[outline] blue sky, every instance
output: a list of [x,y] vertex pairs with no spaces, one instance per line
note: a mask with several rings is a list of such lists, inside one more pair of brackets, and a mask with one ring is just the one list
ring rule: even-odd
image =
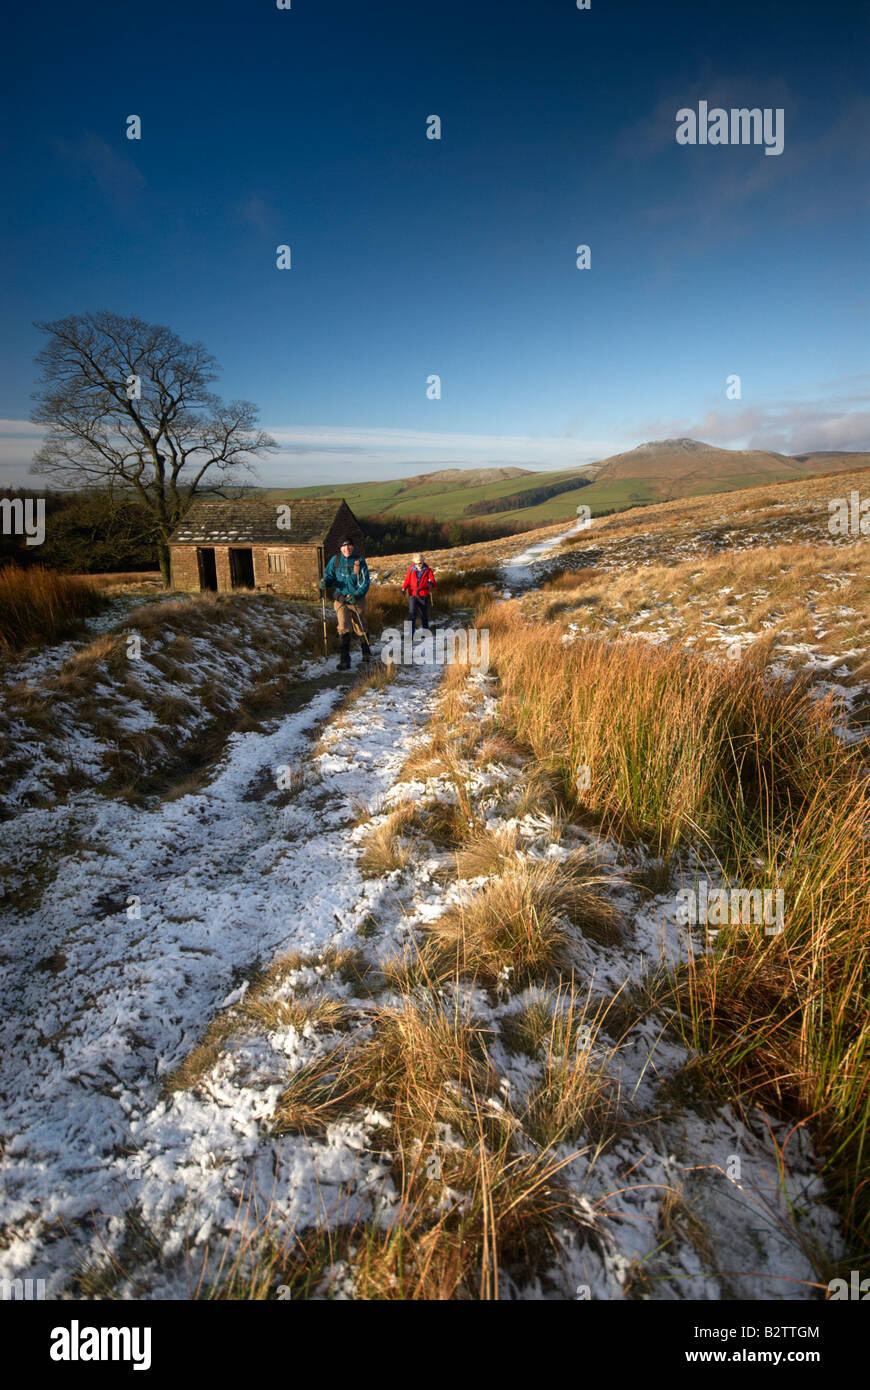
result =
[[[573,0],[443,0],[437,5],[296,0],[287,12],[268,0],[153,0],[146,6],[51,4],[10,11],[1,149],[7,198],[0,226],[5,273],[0,329],[0,482],[22,481],[38,431],[27,423],[41,337],[32,322],[103,308],[169,325],[187,340],[202,340],[221,362],[220,392],[255,401],[282,451],[258,470],[273,485],[385,477],[455,465],[573,466],[656,437],[688,434],[732,447],[870,449],[868,251],[870,100],[866,94],[867,8],[856,3],[593,3],[582,12]],[[784,151],[769,157],[762,146],[678,146],[675,112],[699,104],[783,109]],[[142,141],[126,140],[126,116],[142,117]],[[292,246],[292,270],[276,269],[276,246]],[[726,400],[726,377],[739,373],[743,398]],[[442,140],[426,139],[426,116],[441,116]],[[575,247],[591,246],[591,269],[576,269]],[[442,377],[442,399],[426,399],[429,374]]]

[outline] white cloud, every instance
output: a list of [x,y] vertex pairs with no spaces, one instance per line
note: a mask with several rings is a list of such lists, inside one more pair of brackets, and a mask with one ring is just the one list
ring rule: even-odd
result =
[[0,418],[0,437],[19,437],[32,436],[40,439],[44,433],[44,426],[29,421]]
[[712,409],[693,419],[646,420],[637,427],[642,438],[687,436],[729,448],[747,448],[793,454],[814,451],[870,451],[870,410],[842,410],[842,400],[866,400],[866,396],[849,395],[841,398],[833,394],[829,401],[778,401],[756,406],[737,406],[732,409]]
[[24,420],[0,419],[0,488],[9,486],[38,485],[29,473],[29,466],[32,458],[42,441],[44,430],[42,426]]
[[576,467],[613,452],[619,445],[611,439],[579,439],[553,436],[487,435],[381,428],[307,427],[266,427],[280,445],[278,454],[258,464],[258,473],[264,482],[303,485],[312,480],[313,469],[318,482],[389,479],[454,467],[473,468],[511,466],[543,471]]
[[[266,429],[280,445],[277,453],[256,461],[256,480],[267,485],[303,486],[318,483],[388,479],[454,467],[472,468],[510,466],[539,470],[567,469],[603,457],[635,441],[606,439],[580,440],[568,437],[482,435],[405,429],[266,425]],[[26,421],[0,420],[0,484],[33,482],[27,468],[43,436],[43,428]]]

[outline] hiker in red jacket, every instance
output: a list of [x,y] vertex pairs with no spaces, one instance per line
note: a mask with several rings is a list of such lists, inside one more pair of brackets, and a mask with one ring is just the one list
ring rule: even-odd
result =
[[422,628],[428,630],[430,598],[436,583],[433,572],[426,564],[422,554],[414,554],[414,563],[408,571],[401,589],[409,595],[409,613],[412,635],[415,629],[416,618],[419,613]]

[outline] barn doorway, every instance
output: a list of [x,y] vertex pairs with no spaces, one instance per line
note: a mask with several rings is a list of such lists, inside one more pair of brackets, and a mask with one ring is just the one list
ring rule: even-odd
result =
[[217,580],[215,552],[214,548],[197,548],[197,556],[200,591],[217,591]]
[[229,550],[231,589],[254,589],[254,580],[253,553],[251,549],[242,549],[234,548]]

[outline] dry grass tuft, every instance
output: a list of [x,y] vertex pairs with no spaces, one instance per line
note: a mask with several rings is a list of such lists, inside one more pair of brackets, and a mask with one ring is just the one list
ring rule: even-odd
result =
[[578,1004],[573,984],[550,1001],[529,1007],[517,1025],[520,1036],[525,1035],[535,1054],[545,1053],[544,1074],[529,1094],[523,1114],[523,1125],[530,1137],[544,1149],[561,1144],[594,1141],[599,1146],[617,1132],[618,1090],[607,1073],[607,1062],[614,1049],[602,1049],[597,1042],[603,1011],[590,1015],[589,1000]]
[[584,856],[561,863],[524,861],[512,865],[466,901],[449,910],[428,928],[424,956],[436,969],[451,963],[460,973],[494,987],[501,983],[522,984],[550,977],[569,966],[570,935],[565,919],[599,940],[614,940],[619,916],[599,890],[602,883]]
[[482,767],[487,765],[504,763],[515,766],[523,762],[525,755],[524,751],[511,738],[501,731],[485,735],[475,752],[475,762],[477,766]]
[[123,636],[107,632],[68,658],[61,667],[57,682],[59,687],[67,693],[76,695],[92,687],[101,667],[111,667],[117,670],[126,658],[126,650]]
[[544,814],[558,820],[564,819],[568,815],[569,798],[566,794],[561,775],[549,766],[533,758],[520,778],[518,792],[513,807],[514,814],[518,817]]
[[506,1138],[494,1148],[478,1140],[473,1146],[437,1151],[440,1176],[429,1179],[433,1152],[424,1170],[419,1163],[405,1168],[399,1176],[399,1196],[388,1224],[361,1219],[292,1233],[277,1214],[252,1215],[252,1196],[242,1194],[234,1228],[243,1234],[231,1258],[225,1251],[216,1283],[195,1290],[195,1298],[246,1300],[272,1298],[279,1285],[295,1300],[334,1296],[336,1283],[345,1297],[347,1277],[355,1300],[496,1300],[504,1287],[547,1274],[559,1257],[558,1228],[570,1223],[583,1226],[587,1238],[595,1239],[596,1231],[579,1211],[558,1175],[564,1161],[513,1152]]
[[302,1065],[293,1073],[280,1098],[274,1114],[273,1125],[275,1133],[313,1134],[320,1133],[357,1103],[359,1095],[348,1072],[346,1049],[341,1045]]
[[358,861],[361,872],[372,875],[381,875],[405,868],[410,861],[413,853],[413,844],[401,833],[408,828],[413,815],[413,806],[402,805],[369,831],[366,837],[365,847]]
[[476,833],[478,821],[466,793],[460,795],[456,801],[448,801],[436,796],[422,799],[413,803],[408,822],[420,835],[440,846],[455,847],[465,843],[467,837]]
[[[208,1293],[213,1297],[267,1297],[276,1284],[286,1285],[293,1297],[330,1296],[332,1270],[345,1270],[355,1299],[497,1299],[505,1284],[549,1271],[559,1256],[558,1228],[580,1222],[588,1239],[596,1239],[596,1229],[558,1178],[560,1170],[573,1157],[518,1149],[519,1121],[496,1097],[496,1077],[488,1056],[489,1034],[455,1002],[425,991],[420,997],[374,1009],[365,1041],[329,1052],[294,1073],[279,1104],[275,1125],[279,1132],[322,1134],[331,1122],[364,1103],[389,1118],[382,1149],[399,1195],[389,1221],[328,1225],[279,1236],[269,1217],[253,1226],[221,1281]],[[564,1083],[557,1112],[547,1113],[540,1102],[533,1110],[533,1123],[562,1137],[580,1128],[580,1110],[587,1125],[600,1101],[591,1069],[586,1077]]]
[[487,1053],[488,1034],[456,1005],[434,995],[424,1000],[409,1000],[375,1009],[372,1038],[354,1051],[348,1065],[361,1094],[375,1104],[390,1111],[396,1133],[401,1135],[406,1152],[412,1135],[423,1139],[434,1135],[438,1124],[451,1124],[459,1133],[467,1130],[473,1110],[473,1099],[491,1094],[497,1081]]
[[502,827],[495,830],[483,828],[469,835],[464,841],[456,856],[456,871],[459,878],[470,879],[503,872],[517,862],[518,833],[515,827]]
[[407,1148],[412,1135],[433,1135],[439,1122],[462,1127],[468,1120],[467,1092],[473,1096],[491,1093],[495,1081],[481,1029],[434,998],[425,1003],[406,1001],[396,1006],[378,1006],[373,1009],[372,1031],[368,1040],[350,1047],[337,1047],[295,1071],[278,1104],[275,1123],[277,1132],[310,1132],[322,1129],[341,1114],[361,1103],[390,1110],[394,1129]]
[[658,1207],[656,1233],[661,1248],[678,1243],[691,1245],[705,1265],[712,1268],[715,1258],[709,1233],[705,1224],[688,1202],[684,1191],[678,1186],[666,1188]]
[[377,665],[371,670],[367,671],[363,667],[363,672],[349,689],[341,706],[343,712],[358,699],[368,692],[380,690],[395,680],[398,673],[398,668],[393,662]]
[[293,1027],[300,1033],[317,1029],[329,1032],[342,1031],[348,1026],[351,1016],[349,1009],[343,1002],[325,995],[305,995],[299,998],[276,998],[257,994],[252,997],[246,997],[240,1006],[240,1014],[270,1031]]
[[193,1089],[212,1068],[225,1048],[228,1039],[235,1030],[235,1022],[229,1014],[221,1014],[210,1022],[201,1040],[177,1067],[163,1078],[163,1089],[166,1094]]

